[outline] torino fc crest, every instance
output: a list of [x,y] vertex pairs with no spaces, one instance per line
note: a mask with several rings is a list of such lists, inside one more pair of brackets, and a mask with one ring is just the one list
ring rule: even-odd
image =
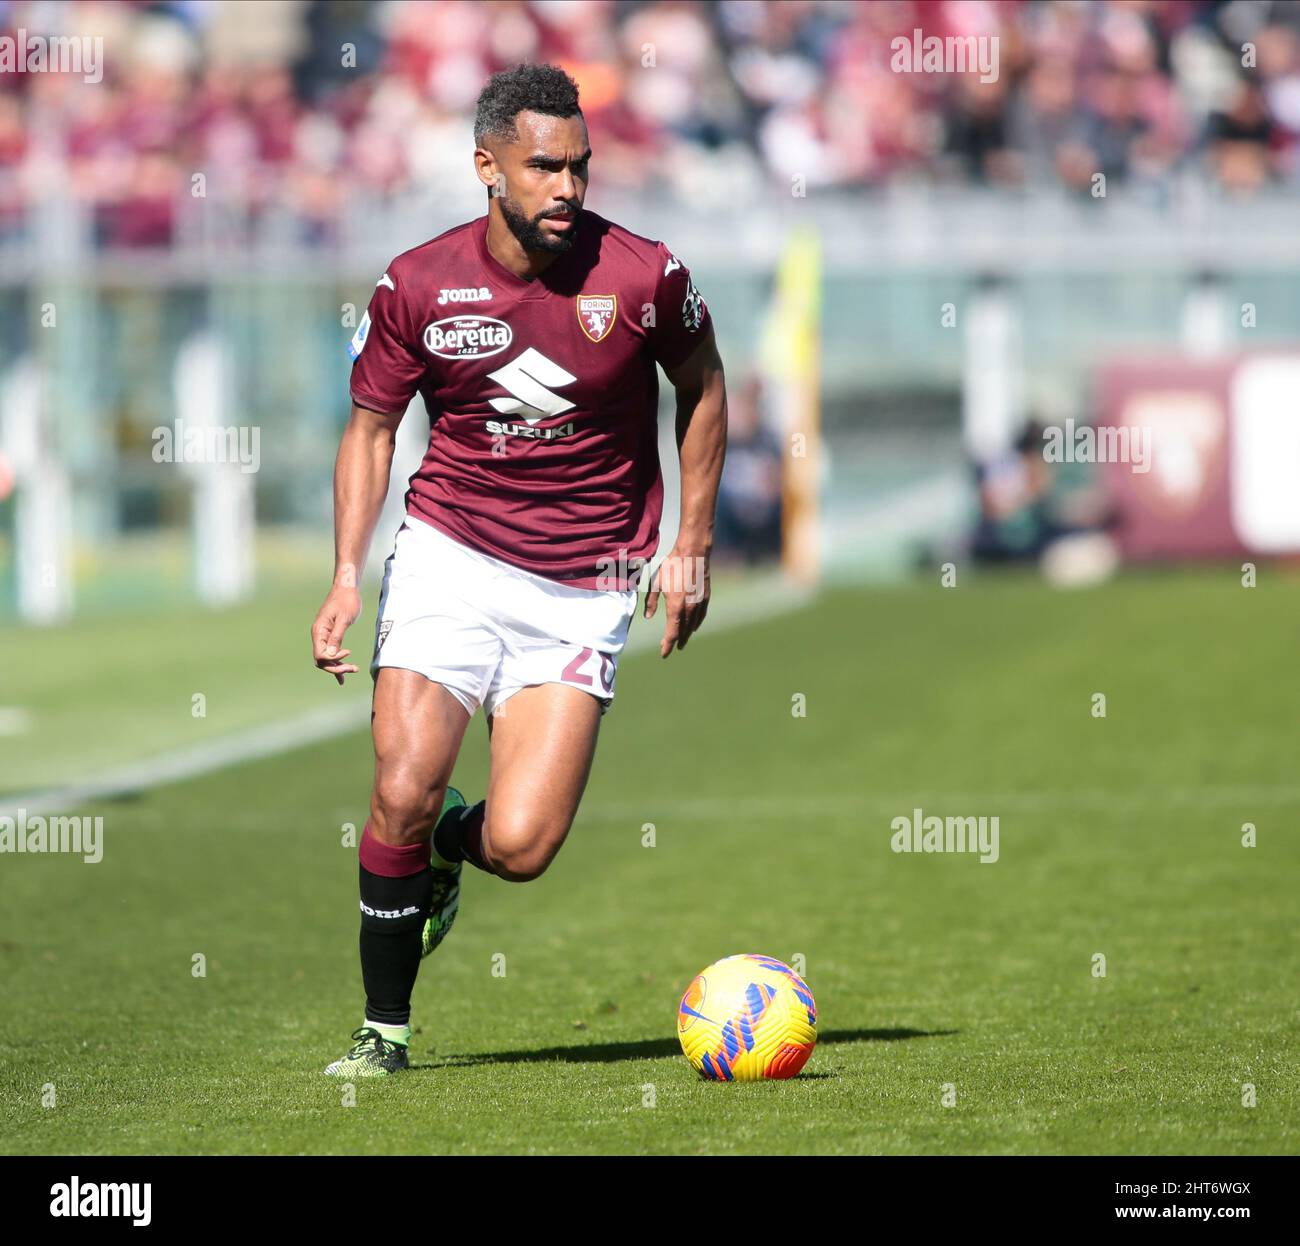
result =
[[588,338],[594,342],[598,342],[608,335],[616,319],[617,303],[617,295],[598,296],[594,295],[578,295],[576,302],[577,314],[581,327]]

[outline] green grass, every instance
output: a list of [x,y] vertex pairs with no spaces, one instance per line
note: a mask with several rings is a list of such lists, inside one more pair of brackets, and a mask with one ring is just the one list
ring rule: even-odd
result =
[[[303,542],[296,544],[261,535],[257,555],[266,585],[251,605],[215,610],[181,601],[165,607],[93,610],[65,625],[41,629],[0,628],[7,663],[0,685],[0,706],[21,707],[27,717],[26,731],[0,739],[0,796],[65,785],[140,758],[197,745],[256,726],[336,706],[348,699],[364,707],[369,687],[358,684],[342,687],[313,673],[308,636],[328,582],[331,551]],[[185,548],[159,541],[115,555],[97,581],[137,587],[145,557],[169,566]],[[367,612],[348,635],[355,651],[367,651],[373,636],[378,584],[367,580],[362,596]]]
[[[0,964],[8,991],[0,1033],[0,1148],[7,1152],[1266,1153],[1298,1151],[1294,962],[1300,785],[1294,773],[1294,652],[1300,581],[1277,573],[1249,592],[1225,569],[1125,580],[1085,594],[1052,594],[1025,578],[829,593],[804,612],[695,640],[683,655],[627,658],[579,821],[550,872],[527,886],[470,876],[458,925],[417,984],[413,1073],[386,1084],[357,1084],[355,1107],[320,1072],[360,1020],[354,850],[341,845],[341,826],[363,821],[371,762],[365,734],[94,807],[106,820],[104,861],[1,856]],[[133,680],[98,679],[86,654],[48,649],[28,679],[96,715],[122,714],[138,735],[164,736],[191,693],[271,651],[285,667],[238,690],[238,713],[250,714],[316,675],[292,659],[305,629],[298,610],[271,603],[188,622],[212,638],[206,654],[173,652],[163,618],[115,633],[114,650]],[[803,959],[820,1008],[820,1046],[793,1083],[718,1085],[699,1082],[676,1048],[674,1007],[689,978],[712,959],[742,950]],[[892,853],[890,819],[920,806],[926,813],[999,816],[1001,859]],[[487,743],[480,719],[472,727],[455,781],[473,800],[484,788]],[[1241,847],[1242,823],[1257,825],[1258,847]],[[1107,717],[1090,715],[1095,692],[1107,694]],[[791,716],[793,694],[807,695],[807,717]],[[78,777],[68,751],[48,765]],[[194,954],[207,957],[207,977],[191,976]],[[1257,1107],[1241,1106],[1245,1082],[1256,1086]],[[656,847],[641,846],[643,824],[655,824]]]

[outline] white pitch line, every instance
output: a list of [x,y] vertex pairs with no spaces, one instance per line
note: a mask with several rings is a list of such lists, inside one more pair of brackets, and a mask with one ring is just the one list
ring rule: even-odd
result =
[[30,715],[24,707],[18,706],[0,706],[0,736],[12,736],[25,733],[30,727]]
[[[194,778],[235,765],[288,753],[365,727],[369,723],[370,703],[369,699],[311,711],[283,720],[135,762],[71,786],[1,797],[0,816],[16,817],[20,810],[31,816],[65,811],[95,800],[108,798]],[[813,593],[793,588],[774,576],[712,606],[702,636],[773,618],[808,605]],[[630,634],[625,653],[656,650],[662,637],[663,603],[652,621],[641,619]]]
[[98,799],[110,798],[207,774],[226,767],[287,752],[359,729],[369,721],[369,701],[350,701],[345,705],[323,708],[288,719],[163,754],[125,766],[79,784],[29,794],[4,797],[9,808],[0,810],[0,814],[14,815],[20,809],[31,815],[64,810]]

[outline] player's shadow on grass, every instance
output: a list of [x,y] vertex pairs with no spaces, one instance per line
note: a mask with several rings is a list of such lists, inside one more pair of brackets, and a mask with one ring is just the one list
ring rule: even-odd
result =
[[[528,1050],[471,1054],[453,1053],[410,1067],[424,1069],[466,1067],[497,1063],[542,1062],[600,1063],[677,1057],[682,1052],[679,1043],[671,1039],[647,1039],[637,1041],[556,1047]],[[907,1028],[883,1029],[833,1030],[819,1033],[818,1047],[834,1043],[899,1041],[910,1039],[951,1036],[958,1030],[926,1031]]]

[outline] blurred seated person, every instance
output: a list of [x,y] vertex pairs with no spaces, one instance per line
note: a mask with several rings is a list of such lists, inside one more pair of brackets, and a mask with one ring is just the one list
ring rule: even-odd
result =
[[1212,173],[1225,188],[1234,193],[1247,194],[1258,190],[1272,179],[1274,173],[1276,128],[1259,84],[1243,79],[1238,85],[1226,108],[1210,115],[1206,125],[1207,158]]
[[780,556],[781,544],[782,478],[782,444],[776,433],[763,422],[761,409],[762,387],[759,377],[750,375],[728,400],[728,440],[717,505],[714,558],[721,563],[740,562],[750,565]]
[[992,460],[974,465],[980,511],[971,542],[971,553],[977,562],[1000,563],[1036,560],[1062,539],[1100,531],[1114,522],[1114,511],[1103,493],[1088,480],[1065,481],[1061,468],[1078,468],[1075,464],[1048,463],[1044,451],[1044,425],[1031,420],[1008,451]]

